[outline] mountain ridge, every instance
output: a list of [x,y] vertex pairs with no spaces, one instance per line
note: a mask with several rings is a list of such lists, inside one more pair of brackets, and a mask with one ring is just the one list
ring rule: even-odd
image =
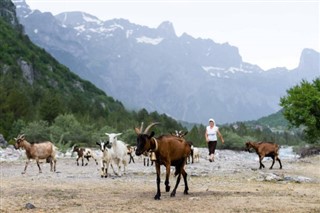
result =
[[[25,26],[26,32],[33,41],[50,52],[62,63],[69,67],[82,77],[92,82],[107,93],[124,103],[126,107],[132,109],[145,108],[150,111],[156,111],[167,114],[178,120],[201,123],[206,122],[208,117],[215,117],[219,123],[255,119],[273,113],[280,109],[278,103],[281,96],[285,95],[286,90],[303,79],[310,80],[319,75],[319,53],[310,51],[310,54],[302,54],[307,64],[303,63],[297,69],[276,68],[265,71],[258,66],[243,61],[237,47],[232,46],[227,43],[219,44],[209,39],[194,38],[185,33],[178,38],[175,34],[173,26],[170,22],[162,22],[158,28],[151,28],[134,24],[124,19],[116,19],[99,22],[94,16],[85,15],[90,21],[84,22],[83,12],[71,13],[83,18],[75,18],[68,27],[65,17],[72,14],[68,12],[49,17],[55,25],[48,28],[41,23],[42,14],[27,12],[21,5],[17,10],[21,21]],[[163,27],[166,31],[162,32]],[[310,68],[309,64],[313,64]]]

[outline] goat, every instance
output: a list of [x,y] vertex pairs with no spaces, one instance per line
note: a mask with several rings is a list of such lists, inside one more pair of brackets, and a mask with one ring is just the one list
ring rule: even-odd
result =
[[48,164],[50,161],[51,171],[55,172],[56,170],[56,160],[55,147],[50,141],[46,141],[41,143],[34,143],[32,144],[27,141],[24,134],[21,135],[18,135],[17,138],[14,138],[16,142],[15,143],[14,145],[15,149],[23,148],[26,152],[27,159],[24,170],[21,174],[25,174],[29,163],[30,163],[31,159],[35,159],[38,167],[39,169],[39,173],[42,173],[41,166],[40,168],[39,160],[43,159],[47,159],[46,160]]
[[106,179],[108,175],[108,171],[109,165],[110,165],[113,170],[114,173],[116,174],[116,173],[113,167],[112,162],[112,156],[113,150],[112,148],[108,148],[107,146],[109,143],[109,141],[105,142],[107,143],[103,142],[96,142],[96,143],[100,148],[101,152],[102,150],[101,168],[101,178],[105,177]]
[[79,165],[78,159],[79,160],[81,157],[82,161],[82,166],[84,166],[84,162],[84,158],[86,158],[88,162],[85,165],[86,166],[88,165],[89,159],[89,158],[93,158],[95,161],[97,166],[98,164],[95,153],[90,149],[88,148],[80,148],[79,146],[75,146],[72,152],[77,152],[78,156],[76,160],[77,164],[78,167]]
[[124,174],[125,172],[126,166],[128,165],[127,158],[127,146],[123,141],[119,140],[117,140],[117,136],[121,135],[123,133],[104,133],[109,136],[109,141],[113,149],[112,156],[112,158],[115,163],[118,167],[118,175],[121,176],[121,164],[122,164],[124,168],[123,167]]
[[153,151],[156,157],[155,164],[156,172],[157,192],[153,199],[160,200],[161,195],[160,188],[160,166],[163,165],[166,167],[166,178],[165,180],[166,192],[170,191],[169,179],[170,175],[170,166],[175,166],[175,177],[177,175],[176,184],[173,190],[169,196],[174,197],[182,175],[184,180],[185,185],[184,194],[188,194],[188,189],[189,191],[187,180],[187,174],[184,168],[186,163],[187,156],[190,155],[191,150],[191,146],[182,138],[170,135],[163,135],[156,138],[154,137],[155,133],[152,130],[151,134],[147,134],[150,128],[159,123],[151,123],[142,133],[143,127],[143,122],[140,128],[134,128],[137,135],[137,144],[136,155],[139,156],[146,151]]
[[127,144],[127,149],[128,149],[127,153],[129,156],[129,163],[130,165],[131,161],[134,163],[135,163],[132,153],[134,153],[135,147],[128,145]]
[[251,147],[252,148],[255,150],[259,157],[260,166],[259,169],[265,168],[264,164],[262,162],[263,158],[266,157],[271,157],[273,160],[272,164],[270,168],[271,169],[272,169],[276,159],[278,161],[280,165],[280,169],[282,169],[282,166],[280,158],[278,157],[279,155],[279,150],[280,146],[277,144],[270,142],[246,142],[246,151],[250,151]]
[[[199,148],[192,146],[191,148],[193,152],[192,155],[192,161],[194,158],[195,161],[200,162],[200,152]],[[192,162],[193,164],[193,161]]]

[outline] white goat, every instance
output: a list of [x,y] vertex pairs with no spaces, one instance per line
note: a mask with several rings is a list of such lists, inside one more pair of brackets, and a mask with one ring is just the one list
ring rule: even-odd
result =
[[121,135],[123,133],[104,133],[109,136],[109,141],[112,147],[113,151],[111,155],[112,157],[113,162],[118,166],[118,175],[121,176],[121,164],[123,164],[123,170],[125,174],[126,167],[128,164],[127,157],[127,153],[128,151],[127,146],[123,141],[119,140],[117,140],[117,136]]
[[107,178],[108,174],[108,170],[109,166],[110,165],[113,170],[114,173],[116,174],[116,173],[113,167],[112,162],[112,157],[113,149],[111,148],[107,148],[107,146],[109,143],[109,141],[105,142],[107,143],[103,142],[96,142],[96,143],[100,148],[101,152],[102,150],[101,167],[101,175],[102,179],[103,177]]
[[193,157],[194,161],[200,162],[200,152],[199,148],[197,148],[193,146],[192,145],[193,153]]

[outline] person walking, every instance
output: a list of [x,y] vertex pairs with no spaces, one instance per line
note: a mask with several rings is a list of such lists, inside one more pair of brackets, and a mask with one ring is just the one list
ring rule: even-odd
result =
[[223,145],[224,144],[224,140],[221,133],[220,132],[218,126],[215,125],[215,123],[214,119],[210,118],[209,121],[209,126],[206,127],[205,138],[208,145],[209,153],[209,161],[212,162],[214,161],[214,156],[217,143],[217,134],[220,138]]

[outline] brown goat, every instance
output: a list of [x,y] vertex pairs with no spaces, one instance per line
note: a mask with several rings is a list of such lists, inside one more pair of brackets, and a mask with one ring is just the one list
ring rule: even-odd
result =
[[282,169],[282,166],[280,158],[278,157],[279,155],[279,145],[271,142],[247,142],[246,145],[246,151],[250,151],[251,147],[252,148],[255,150],[259,157],[260,166],[259,169],[261,169],[265,167],[262,161],[264,157],[271,157],[273,160],[272,164],[270,168],[271,169],[272,169],[276,159],[278,161],[280,165],[280,169]]
[[82,161],[82,166],[84,166],[84,158],[86,158],[88,162],[86,162],[85,166],[87,166],[90,158],[93,158],[95,161],[97,166],[98,164],[95,154],[91,149],[87,148],[80,148],[79,146],[75,146],[72,152],[77,152],[78,156],[76,160],[78,167],[79,165],[78,159],[79,161],[80,157]]
[[166,192],[170,191],[169,179],[170,175],[170,166],[175,166],[175,176],[177,176],[176,183],[175,187],[171,193],[171,197],[174,197],[182,175],[184,180],[185,185],[184,194],[188,194],[188,189],[189,191],[187,180],[187,174],[184,167],[185,167],[187,157],[190,155],[191,149],[190,145],[186,143],[184,139],[175,136],[169,135],[163,135],[156,138],[154,137],[155,133],[154,134],[153,130],[149,136],[148,131],[150,128],[159,123],[151,123],[142,134],[143,124],[142,124],[140,129],[134,128],[137,135],[137,144],[136,155],[139,156],[145,152],[150,150],[155,153],[156,158],[155,162],[156,172],[157,192],[154,198],[156,200],[160,200],[161,195],[160,188],[160,166],[163,165],[166,167],[166,178],[165,180]]
[[26,152],[27,159],[24,170],[22,173],[23,174],[25,173],[28,165],[31,159],[35,159],[37,163],[37,165],[39,169],[39,173],[42,173],[39,162],[40,159],[46,159],[47,163],[50,162],[51,170],[55,172],[56,170],[56,163],[55,148],[53,144],[49,141],[44,142],[40,143],[36,143],[32,144],[30,143],[26,140],[24,135],[18,135],[18,137],[14,138],[16,142],[14,145],[15,149],[24,148]]

